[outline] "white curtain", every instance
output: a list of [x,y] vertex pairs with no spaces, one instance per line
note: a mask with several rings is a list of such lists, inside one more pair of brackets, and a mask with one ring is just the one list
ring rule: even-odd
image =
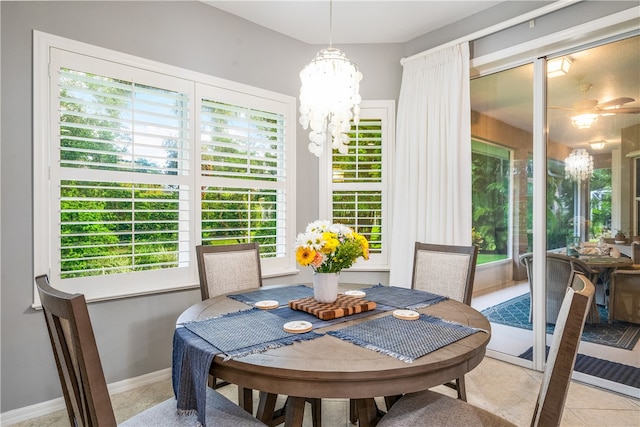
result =
[[390,285],[410,287],[412,271],[414,245],[416,241],[431,243],[458,245],[470,245],[472,224],[471,199],[471,153],[469,67],[469,44],[465,42],[408,61],[404,65],[398,108],[396,132],[396,161],[394,171],[393,196],[393,219],[390,252]]

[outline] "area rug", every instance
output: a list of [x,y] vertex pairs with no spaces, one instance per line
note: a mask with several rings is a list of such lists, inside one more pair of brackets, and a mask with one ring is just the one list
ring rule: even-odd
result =
[[[630,350],[634,347],[640,337],[640,326],[624,322],[618,322],[608,323],[608,313],[605,307],[599,306],[598,307],[601,320],[599,324],[586,324],[582,336],[583,341]],[[530,295],[527,293],[486,309],[481,312],[490,322],[519,328],[532,330],[532,325],[529,321],[530,299]],[[553,334],[555,324],[547,324],[547,334]]]
[[[574,370],[586,374],[629,386],[636,388],[640,388],[640,368],[609,361],[581,354],[577,354]],[[531,347],[518,357],[528,360],[532,360],[532,356],[533,348]],[[546,350],[548,356],[549,348],[547,345]]]

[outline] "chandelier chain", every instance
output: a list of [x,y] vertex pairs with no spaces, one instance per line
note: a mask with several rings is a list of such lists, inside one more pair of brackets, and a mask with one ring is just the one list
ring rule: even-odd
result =
[[332,8],[332,0],[330,0],[330,7],[329,26],[329,48],[333,47],[332,46],[332,15],[333,17]]

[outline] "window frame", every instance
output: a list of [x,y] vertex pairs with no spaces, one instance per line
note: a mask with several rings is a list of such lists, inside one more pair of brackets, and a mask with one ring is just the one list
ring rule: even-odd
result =
[[[197,97],[202,88],[211,88],[238,94],[237,100],[247,100],[254,105],[237,104],[244,107],[273,106],[285,117],[284,129],[286,150],[285,219],[285,256],[261,259],[263,276],[270,277],[296,273],[296,269],[293,248],[295,240],[295,188],[296,101],[294,97],[258,88],[92,45],[34,30],[33,45],[33,136],[34,140],[33,161],[33,216],[34,274],[47,273],[57,289],[72,293],[83,293],[88,301],[104,300],[185,289],[198,286],[198,277],[195,248],[201,241],[201,200],[198,189],[202,182],[200,171],[200,161],[199,102]],[[57,135],[59,101],[53,94],[56,89],[51,88],[58,72],[50,74],[51,60],[54,50],[80,55],[155,74],[159,77],[185,81],[189,89],[189,128],[190,162],[189,181],[189,246],[188,265],[184,271],[180,268],[160,269],[129,273],[60,280],[60,266],[55,267],[52,263],[60,257],[53,254],[60,246],[56,241],[56,224],[59,220],[53,209],[59,202],[52,197],[52,186],[57,186],[60,178],[51,164],[59,143]],[[41,304],[33,282],[33,307],[38,309]]]
[[[391,197],[391,181],[393,173],[395,146],[395,100],[363,100],[360,104],[359,119],[380,119],[382,128],[382,181],[379,185],[382,192],[382,211],[381,216],[386,224],[383,228],[381,240],[382,244],[382,253],[372,253],[369,260],[365,262],[357,262],[350,268],[344,271],[389,271],[389,250],[392,220]],[[319,218],[333,221],[333,195],[332,150],[330,144],[325,147],[319,160]],[[354,183],[352,189],[357,189],[362,184]],[[343,190],[347,186],[344,182],[341,186]]]

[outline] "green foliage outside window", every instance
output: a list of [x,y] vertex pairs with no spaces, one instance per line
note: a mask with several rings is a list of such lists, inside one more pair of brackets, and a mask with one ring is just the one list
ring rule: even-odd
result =
[[472,236],[473,244],[479,247],[478,264],[507,258],[508,253],[509,223],[510,160],[510,153],[507,149],[473,140],[472,145]]

